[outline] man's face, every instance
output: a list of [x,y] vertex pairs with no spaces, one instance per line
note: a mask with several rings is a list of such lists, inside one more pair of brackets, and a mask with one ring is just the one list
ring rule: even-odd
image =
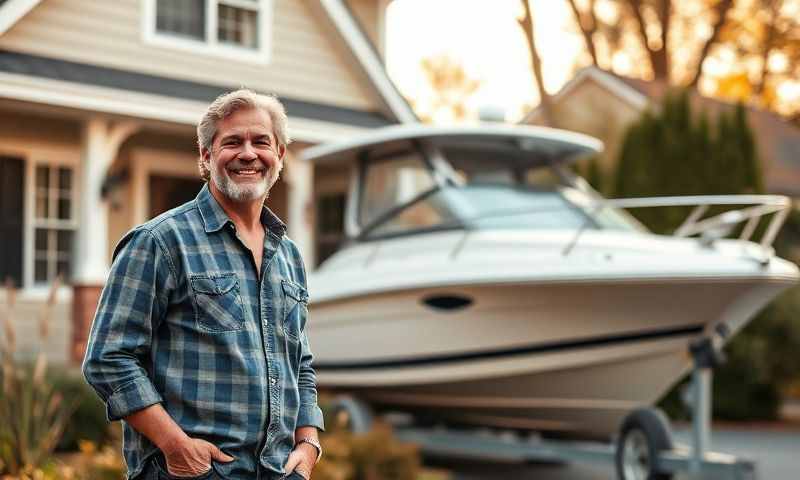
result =
[[235,112],[218,123],[217,133],[213,141],[210,151],[204,150],[202,155],[210,170],[212,186],[232,201],[239,202],[246,202],[264,198],[277,180],[283,166],[284,146],[279,146],[274,136],[271,119],[267,113],[259,109],[243,109]]

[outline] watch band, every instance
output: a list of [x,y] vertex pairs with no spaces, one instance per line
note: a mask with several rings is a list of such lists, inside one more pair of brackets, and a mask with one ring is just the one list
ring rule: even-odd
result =
[[322,456],[322,447],[318,440],[311,437],[302,437],[295,443],[295,447],[302,443],[307,443],[313,446],[317,451],[317,457],[315,463],[318,463]]

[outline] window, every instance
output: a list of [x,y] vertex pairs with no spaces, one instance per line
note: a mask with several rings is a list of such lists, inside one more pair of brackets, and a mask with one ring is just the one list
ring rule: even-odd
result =
[[257,23],[258,13],[257,8],[253,9],[243,8],[231,6],[220,3],[218,7],[218,39],[220,42],[252,49],[256,49],[258,44],[258,32]]
[[169,34],[205,41],[206,19],[206,13],[205,0],[158,0],[156,14],[156,32]]
[[34,240],[33,265],[33,280],[35,284],[48,283],[60,274],[64,280],[69,280],[70,276],[73,238],[76,227],[76,215],[74,201],[74,179],[73,171],[70,167],[40,164],[35,167],[35,181],[33,227]]
[[321,263],[336,251],[340,247],[344,237],[344,217],[346,197],[345,193],[332,193],[319,196],[317,202],[317,264]]
[[272,0],[145,0],[145,41],[171,47],[191,50],[200,53],[264,62],[267,60],[267,37],[266,33]]

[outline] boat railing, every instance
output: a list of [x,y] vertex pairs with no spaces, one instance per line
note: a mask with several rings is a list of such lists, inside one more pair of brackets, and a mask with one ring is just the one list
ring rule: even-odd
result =
[[[738,239],[745,241],[751,240],[762,218],[768,215],[773,214],[758,243],[768,254],[765,261],[772,255],[772,245],[780,229],[792,208],[792,203],[789,197],[777,195],[711,195],[709,196],[675,196],[610,199],[605,199],[590,203],[588,207],[592,217],[605,207],[626,209],[683,206],[694,207],[683,222],[672,234],[678,237],[687,237],[699,235],[708,245],[717,239],[727,237],[737,225],[745,223]],[[571,251],[584,231],[588,226],[588,222],[577,231],[575,236],[563,251],[566,256]],[[711,207],[719,207],[727,205],[743,207],[725,211],[706,218],[703,217]]]
[[[714,232],[726,236],[737,224],[746,223],[738,239],[749,241],[755,232],[762,217],[773,214],[759,242],[762,247],[770,248],[792,208],[791,199],[785,196],[775,195],[718,195],[714,196],[681,196],[611,199],[601,202],[613,207],[626,209],[658,207],[695,206],[681,225],[672,233],[677,237],[686,237]],[[707,218],[703,218],[709,208],[727,205],[743,206],[743,208],[729,210]]]
[[[715,240],[728,237],[739,224],[744,224],[738,238],[743,241],[752,241],[762,217],[772,215],[758,242],[763,253],[759,256],[766,262],[774,253],[772,245],[780,229],[792,208],[792,202],[789,197],[777,195],[710,195],[708,196],[674,196],[609,199],[599,198],[581,201],[577,205],[587,213],[586,220],[578,227],[573,236],[562,251],[563,255],[568,255],[576,245],[584,232],[592,226],[596,217],[605,208],[621,209],[625,210],[643,208],[674,207],[694,207],[681,224],[671,235],[679,237],[698,236],[704,244],[711,245]],[[465,220],[473,221],[485,218],[520,215],[542,212],[550,212],[564,208],[541,207],[537,208],[509,208],[488,211]],[[728,205],[741,207],[712,215],[704,218],[709,209]],[[454,250],[453,255],[457,256],[471,229],[466,228],[465,237]]]

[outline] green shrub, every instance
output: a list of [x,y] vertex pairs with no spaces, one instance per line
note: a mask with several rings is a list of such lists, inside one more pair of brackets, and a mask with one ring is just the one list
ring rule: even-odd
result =
[[105,407],[89,385],[85,381],[79,370],[75,369],[61,369],[50,373],[49,380],[57,391],[61,392],[65,397],[72,399],[75,403],[75,410],[66,425],[60,441],[57,446],[57,451],[78,451],[80,441],[89,441],[96,445],[106,445],[111,438],[110,425],[107,419]]

